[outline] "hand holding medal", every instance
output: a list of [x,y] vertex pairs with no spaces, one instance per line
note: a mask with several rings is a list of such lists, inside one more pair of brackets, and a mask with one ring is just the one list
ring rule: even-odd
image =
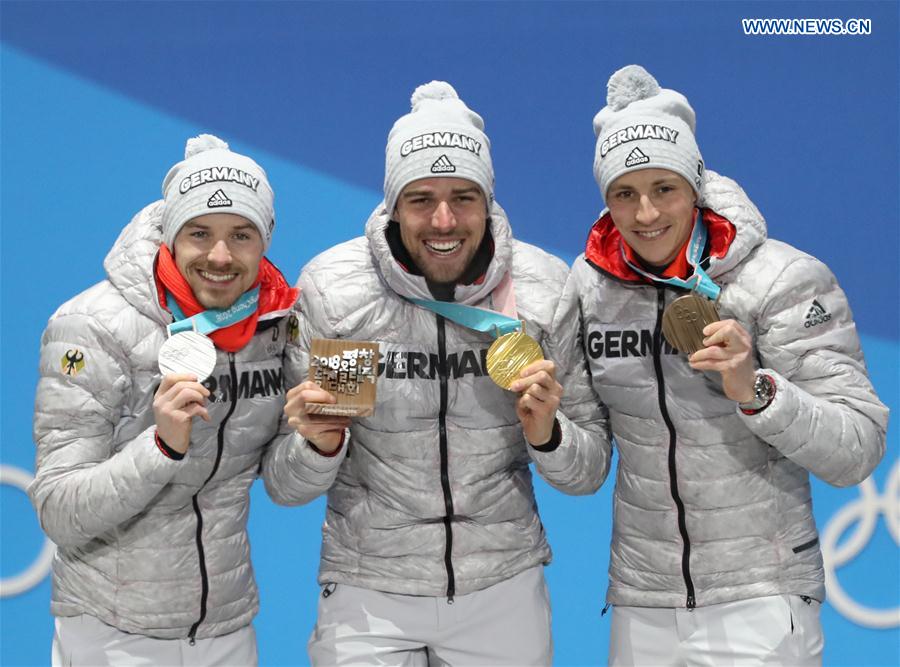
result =
[[193,331],[177,333],[167,339],[158,352],[158,362],[163,378],[154,398],[153,409],[159,437],[171,448],[183,454],[188,449],[193,416],[199,416],[206,421],[210,420],[205,403],[210,391],[199,382],[210,376],[215,366],[216,356],[214,345],[208,337]]
[[182,454],[186,452],[190,443],[193,417],[198,416],[206,421],[211,421],[205,406],[210,391],[196,380],[196,376],[190,373],[166,373],[154,397],[153,406],[157,434],[169,447]]
[[562,393],[562,387],[555,381],[555,365],[550,360],[545,360],[539,344],[525,332],[525,323],[510,316],[516,312],[511,281],[507,275],[501,288],[505,295],[498,300],[505,303],[503,310],[506,314],[456,303],[411,299],[413,303],[433,311],[450,320],[474,330],[493,333],[496,338],[488,350],[486,364],[489,376],[500,388],[520,394],[515,405],[527,441],[536,445],[546,444],[552,436],[556,413]]
[[494,291],[494,297],[500,304],[500,312],[457,303],[419,299],[410,299],[414,304],[432,311],[456,323],[473,330],[492,333],[496,339],[489,348],[486,361],[487,373],[497,385],[509,391],[510,386],[530,364],[543,359],[543,354],[539,344],[525,332],[525,323],[515,318],[515,298],[510,275],[508,272]]
[[288,424],[324,455],[328,455],[336,451],[341,446],[344,430],[350,426],[350,418],[346,416],[326,414],[321,412],[315,413],[309,408],[313,405],[324,406],[337,403],[337,398],[311,379],[294,387],[287,392],[284,413],[288,420]]
[[520,329],[497,338],[487,352],[487,372],[497,385],[507,390],[520,394],[516,404],[517,415],[523,427],[524,434],[529,443],[543,445],[551,439],[556,413],[562,394],[562,388],[555,378],[555,365],[550,360],[545,360],[539,344],[525,332],[523,321]]
[[703,347],[690,356],[689,361],[692,368],[699,371],[715,371],[721,374],[723,385],[723,391],[727,397],[739,403],[749,402],[754,397],[755,368],[752,339],[744,327],[734,320],[729,319],[715,322],[705,327],[704,332]]
[[516,404],[516,412],[522,426],[526,440],[533,445],[540,446],[549,442],[552,437],[556,414],[564,390],[556,380],[556,366],[551,360],[541,359],[524,368],[516,379],[506,388],[520,394]]
[[379,356],[379,343],[344,340],[312,339],[309,352],[310,361],[309,380],[288,391],[284,411],[290,425],[322,454],[329,455],[337,451],[343,441],[344,430],[350,427],[352,417],[365,417],[374,414],[376,398],[377,368]]
[[663,314],[663,335],[672,347],[689,355],[689,363],[694,370],[719,372],[722,376],[723,390],[727,397],[740,403],[750,401],[754,395],[755,370],[753,356],[752,340],[748,332],[734,320],[720,320],[716,305],[721,289],[706,273],[701,265],[701,257],[707,236],[706,227],[698,210],[686,254],[686,260],[694,269],[694,274],[686,280],[678,278],[662,278],[648,273],[631,263],[622,249],[623,259],[634,271],[654,282],[668,284],[691,290],[690,294],[677,298],[667,306]]
[[229,326],[250,316],[258,307],[259,287],[244,293],[232,306],[226,309],[210,309],[189,317],[185,316],[174,297],[168,293],[167,304],[176,321],[167,326],[168,337],[158,351],[158,362],[163,378],[154,398],[153,408],[159,437],[170,447],[181,453],[185,453],[189,445],[193,417],[198,416],[206,421],[210,420],[205,404],[210,392],[201,383],[211,375],[216,365],[217,355],[213,341],[204,334]]

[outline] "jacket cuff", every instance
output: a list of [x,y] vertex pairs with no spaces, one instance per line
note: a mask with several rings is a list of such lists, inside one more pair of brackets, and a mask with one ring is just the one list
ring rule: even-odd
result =
[[348,452],[351,439],[349,429],[345,429],[342,443],[331,456],[319,453],[310,442],[296,431],[290,436],[294,439],[288,450],[288,465],[305,468],[316,473],[330,473],[341,465]]
[[564,413],[558,411],[555,426],[559,425],[560,433],[560,442],[555,446],[550,446],[553,440],[539,447],[528,445],[527,449],[531,459],[535,464],[541,474],[554,474],[560,471],[569,469],[576,459],[577,453],[574,444],[573,426]]
[[317,447],[313,442],[307,439],[306,442],[311,449],[319,455],[324,457],[331,458],[337,456],[341,451],[347,439],[348,432],[346,428],[342,433],[341,440],[339,444],[335,450],[329,453],[324,452]]
[[772,400],[763,410],[748,414],[739,408],[735,408],[738,416],[754,435],[777,449],[787,457],[795,450],[803,446],[805,440],[797,440],[792,436],[787,436],[798,417],[801,407],[797,388],[772,369],[760,369],[759,372],[763,372],[773,378],[777,388]]
[[533,449],[543,453],[555,451],[562,442],[562,432],[559,420],[555,417],[551,435],[551,436],[548,442],[541,445],[536,445],[529,443]]
[[173,449],[159,436],[158,431],[154,430],[154,440],[157,447],[167,458],[178,461],[182,460],[186,455]]

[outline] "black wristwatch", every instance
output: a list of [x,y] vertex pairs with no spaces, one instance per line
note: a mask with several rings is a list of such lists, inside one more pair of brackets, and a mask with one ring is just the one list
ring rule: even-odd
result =
[[761,372],[757,372],[754,383],[754,398],[750,401],[738,404],[739,408],[746,414],[754,414],[763,410],[770,404],[776,393],[776,387],[774,379],[769,375]]

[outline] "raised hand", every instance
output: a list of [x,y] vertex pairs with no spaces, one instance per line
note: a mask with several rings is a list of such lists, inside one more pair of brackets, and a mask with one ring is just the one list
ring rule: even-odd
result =
[[716,371],[721,373],[725,395],[732,400],[739,402],[750,402],[754,397],[755,366],[751,336],[737,321],[729,319],[708,324],[703,330],[705,347],[689,357],[689,362],[692,368],[702,371]]
[[530,364],[520,373],[520,377],[511,384],[509,389],[520,394],[516,404],[516,411],[526,438],[530,444],[538,446],[545,444],[551,439],[557,411],[564,388],[556,381],[556,368],[552,361],[544,359]]
[[307,403],[326,403],[331,404],[336,402],[335,397],[312,381],[307,381],[292,388],[287,394],[287,399],[284,409],[284,413],[288,418],[288,423],[321,452],[325,454],[330,454],[337,450],[341,443],[344,430],[350,426],[350,418],[346,417],[307,413]]
[[164,376],[154,397],[153,408],[158,436],[170,447],[183,455],[189,448],[193,417],[198,416],[207,421],[211,421],[205,405],[210,391],[198,382],[196,376],[189,374],[170,374]]

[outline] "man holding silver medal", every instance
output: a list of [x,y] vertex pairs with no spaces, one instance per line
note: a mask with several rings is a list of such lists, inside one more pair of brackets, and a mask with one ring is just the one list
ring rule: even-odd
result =
[[580,323],[581,348],[571,353],[587,356],[597,402],[605,406],[619,455],[607,602],[613,606],[609,665],[820,665],[823,643],[818,611],[825,594],[822,560],[811,506],[809,472],[836,486],[856,485],[870,474],[884,453],[887,412],[872,388],[846,298],[825,264],[783,243],[767,239],[764,218],[735,182],[706,170],[694,137],[695,115],[684,95],[661,87],[642,67],[629,65],[609,79],[607,105],[595,117],[596,149],[594,173],[608,208],[591,229],[585,252],[573,265],[558,317]]
[[274,196],[262,167],[209,134],[188,140],[184,160],[171,168],[163,183],[164,199],[145,207],[125,228],[104,263],[108,278],[59,307],[44,333],[33,429],[38,448],[35,480],[28,489],[43,528],[59,548],[53,567],[52,613],[57,617],[51,662],[55,665],[252,665],[257,663],[256,639],[251,623],[259,607],[246,530],[250,488],[267,448],[291,447],[291,435],[269,444],[278,433],[284,402],[283,358],[297,292],[264,256],[274,225]]
[[[396,121],[386,144],[385,201],[371,214],[364,236],[339,245],[316,258],[302,271],[301,350],[308,351],[315,338],[377,342],[381,354],[374,415],[356,418],[310,414],[309,404],[328,404],[335,398],[310,381],[289,392],[286,413],[321,457],[317,471],[330,465],[336,480],[329,490],[319,577],[322,586],[316,627],[308,645],[313,665],[548,665],[551,661],[550,607],[542,570],[552,555],[536,508],[529,463],[553,485],[570,493],[590,493],[598,487],[582,480],[582,471],[596,469],[602,450],[597,444],[604,432],[596,403],[570,407],[569,416],[593,424],[594,433],[581,428],[557,410],[563,393],[554,364],[541,353],[554,354],[554,313],[567,272],[562,261],[514,238],[504,211],[493,199],[494,174],[483,119],[467,107],[448,83],[435,81],[415,89],[411,112]],[[274,458],[266,463],[283,469]]]

